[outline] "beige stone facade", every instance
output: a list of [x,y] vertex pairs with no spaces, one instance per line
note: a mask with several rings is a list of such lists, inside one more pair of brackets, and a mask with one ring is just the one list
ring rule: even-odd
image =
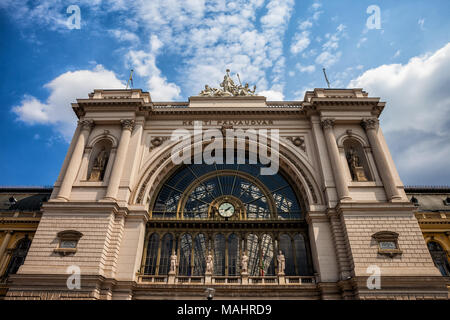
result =
[[[43,207],[42,217],[25,261],[16,274],[11,276],[7,299],[144,299],[177,298],[202,299],[206,288],[214,286],[216,298],[231,299],[447,299],[446,282],[434,265],[415,216],[415,207],[407,197],[377,120],[386,104],[359,89],[317,89],[307,92],[303,101],[267,102],[264,97],[191,97],[188,102],[153,102],[149,93],[133,90],[96,90],[86,99],[78,99],[73,107],[79,122],[50,199]],[[171,152],[178,142],[170,140],[173,130],[183,128],[193,133],[193,121],[201,121],[204,129],[279,129],[279,158],[280,170],[296,194],[302,208],[302,218],[285,220],[273,217],[266,220],[247,218],[243,220],[190,219],[179,216],[168,218],[156,216],[158,196],[163,186],[179,168],[171,159]],[[270,233],[274,248],[280,245],[279,232],[293,235],[302,230],[306,244],[305,258],[310,260],[311,273],[285,276],[280,273],[251,275],[215,276],[215,275],[146,274],[148,252],[152,252],[149,236],[154,231],[172,232],[176,239],[188,229],[194,235],[204,232],[210,240],[219,231],[227,235],[235,232],[238,236],[239,257],[249,233],[258,231],[261,235]],[[367,177],[366,181],[355,180],[348,162],[349,146],[353,146],[358,153],[359,169]],[[103,179],[92,180],[92,172],[101,150],[107,150],[108,158],[102,170]],[[68,289],[68,269],[73,265],[81,271],[80,288]],[[379,288],[369,288],[368,281],[373,274],[373,268],[378,268],[381,282]],[[60,235],[66,233],[79,234],[79,238],[66,240]],[[161,268],[163,258],[159,250],[156,261]],[[196,139],[188,148],[196,151]],[[230,258],[226,258],[225,267],[231,266]],[[275,256],[272,251],[272,260],[276,268]]]

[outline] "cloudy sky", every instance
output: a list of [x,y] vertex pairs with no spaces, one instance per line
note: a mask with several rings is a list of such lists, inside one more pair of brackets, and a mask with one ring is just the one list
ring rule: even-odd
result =
[[135,69],[134,86],[150,92],[154,101],[182,101],[198,93],[205,84],[218,85],[227,67],[240,75],[242,80],[257,85],[257,91],[272,100],[302,100],[305,90],[326,86],[321,69],[326,66],[332,87],[362,87],[373,96],[379,96],[388,103],[381,118],[381,124],[404,185],[450,185],[450,20],[447,15],[450,10],[449,0],[420,1],[416,0],[379,1],[353,0],[252,0],[248,1],[200,0],[134,0],[28,1],[0,0],[0,66],[2,102],[0,124],[2,146],[0,154],[1,185],[52,185],[57,177],[76,123],[70,103],[85,96],[95,88],[124,88],[131,68]]

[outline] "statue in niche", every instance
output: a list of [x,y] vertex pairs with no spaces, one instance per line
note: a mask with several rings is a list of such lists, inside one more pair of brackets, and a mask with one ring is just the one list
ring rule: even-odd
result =
[[248,274],[248,264],[249,258],[246,252],[243,252],[241,260],[241,273],[244,274]]
[[107,152],[105,147],[102,147],[102,149],[94,160],[91,172],[88,180],[91,181],[102,181],[103,179],[109,157],[109,152]]
[[178,265],[177,259],[177,255],[175,253],[172,253],[171,257],[170,255],[170,268],[169,272],[170,274],[174,274],[176,273],[176,269]]
[[206,258],[206,274],[212,274],[213,270],[213,257],[211,253],[212,252],[209,252]]
[[277,257],[278,267],[278,274],[280,275],[284,275],[285,267],[285,257],[282,252],[283,251],[279,250],[279,253]]
[[353,147],[350,147],[350,149],[347,154],[347,161],[349,166],[353,181],[363,182],[368,181],[368,180],[365,174],[364,168],[361,163],[360,159],[356,151]]

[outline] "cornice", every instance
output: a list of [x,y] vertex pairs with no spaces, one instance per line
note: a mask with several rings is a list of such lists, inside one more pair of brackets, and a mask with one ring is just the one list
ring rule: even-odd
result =
[[335,210],[337,214],[352,215],[367,215],[368,213],[377,214],[382,214],[386,213],[392,215],[413,215],[415,211],[415,206],[408,202],[400,202],[396,203],[384,202],[341,202],[336,205]]
[[122,208],[115,202],[102,202],[98,201],[80,202],[71,201],[67,202],[53,201],[51,200],[43,204],[42,209],[44,214],[52,213],[65,214],[71,214],[75,213],[82,214],[109,213],[119,214],[120,213],[127,210],[126,208]]
[[268,108],[248,109],[239,108],[229,109],[219,109],[207,108],[203,109],[191,108],[162,108],[152,109],[149,113],[149,115],[212,115],[216,114],[237,115],[263,115],[267,114],[276,115],[305,115],[303,108],[283,108],[279,107],[275,108],[266,107]]

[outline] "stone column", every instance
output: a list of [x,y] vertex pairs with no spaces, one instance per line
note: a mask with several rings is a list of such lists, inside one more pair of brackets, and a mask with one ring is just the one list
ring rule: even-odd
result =
[[69,199],[73,184],[75,180],[79,170],[82,158],[87,141],[94,124],[93,120],[84,120],[78,122],[78,126],[81,126],[81,131],[75,146],[72,154],[58,194],[57,199],[62,200],[68,201]]
[[121,120],[122,128],[122,132],[112,171],[107,190],[106,194],[105,199],[110,200],[116,200],[117,195],[124,166],[129,143],[130,141],[131,133],[134,127],[134,120],[127,119],[125,120]]
[[400,195],[395,182],[394,175],[387,159],[385,155],[381,144],[378,138],[377,132],[379,125],[379,120],[375,118],[371,118],[362,120],[361,125],[365,130],[375,159],[379,174],[380,174],[386,193],[389,200],[397,199],[401,199],[401,195]]
[[6,231],[6,234],[0,247],[0,263],[3,259],[3,256],[7,248],[9,242],[11,238],[11,236],[13,232],[11,231]]
[[322,127],[324,131],[325,138],[330,158],[338,196],[340,200],[349,200],[351,199],[346,181],[345,179],[344,172],[340,159],[339,152],[333,128],[334,126],[334,119],[324,119],[321,123]]

